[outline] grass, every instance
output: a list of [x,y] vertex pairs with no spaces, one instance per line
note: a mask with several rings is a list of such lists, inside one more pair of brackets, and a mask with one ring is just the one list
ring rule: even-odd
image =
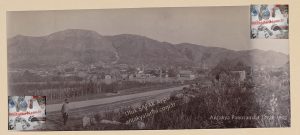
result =
[[[184,93],[188,99],[188,102],[184,102],[184,98],[173,97],[163,104],[157,104],[149,108],[154,110],[175,102],[176,106],[167,111],[163,111],[142,120],[146,125],[144,129],[204,129],[227,128],[255,128],[286,127],[290,127],[290,107],[289,84],[282,85],[282,81],[276,78],[272,78],[267,80],[258,77],[252,80],[249,80],[239,86],[237,85],[233,85],[232,82],[218,83],[210,87],[202,88],[200,85],[192,89],[186,89]],[[129,115],[125,115],[125,110],[118,112],[108,112],[103,115],[95,114],[94,116],[98,122],[102,118],[119,121],[125,123],[128,119],[136,117],[148,112],[150,112],[145,110]],[[103,124],[100,123],[92,125],[87,128],[83,129],[79,127],[75,130],[112,130],[139,129],[136,122],[134,123],[117,125]],[[188,97],[188,95],[195,95],[192,97]]]
[[[274,76],[275,77],[256,76],[239,83],[229,79],[222,82],[215,82],[209,87],[204,87],[200,84],[183,90],[177,94],[172,94],[171,98],[162,103],[157,103],[153,106],[148,107],[148,110],[144,109],[128,115],[124,112],[135,109],[133,108],[125,108],[118,111],[108,110],[105,112],[94,113],[88,117],[95,118],[96,123],[84,128],[79,123],[75,126],[63,130],[127,130],[150,129],[158,130],[165,129],[207,129],[230,128],[261,128],[284,127],[290,127],[290,89],[288,77]],[[173,103],[176,105],[168,110],[161,111],[137,121],[125,124],[130,119],[141,116],[151,111],[149,110],[157,110]],[[99,123],[102,119],[118,121],[122,123],[121,125],[106,124]],[[138,126],[137,122],[146,124],[143,128]]]

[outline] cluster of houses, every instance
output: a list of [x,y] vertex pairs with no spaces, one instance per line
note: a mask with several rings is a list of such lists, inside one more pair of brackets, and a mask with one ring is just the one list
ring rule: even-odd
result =
[[152,68],[144,66],[145,65],[139,66],[130,66],[126,64],[105,65],[101,64],[95,64],[85,65],[77,61],[73,61],[57,66],[55,68],[43,69],[27,69],[10,71],[9,73],[19,74],[21,76],[26,71],[41,77],[53,77],[68,78],[72,78],[76,77],[83,81],[101,81],[112,82],[116,80],[157,80],[158,78],[162,79],[169,78],[175,78],[183,80],[191,80],[195,79],[197,74],[194,71],[190,70],[176,69],[176,72],[172,71],[172,73],[176,75],[171,75],[171,72],[167,68],[163,69],[158,67]]
[[[102,63],[96,63],[88,65],[81,63],[77,61],[73,61],[57,66],[55,68],[25,69],[15,69],[9,71],[9,75],[22,76],[25,72],[29,72],[40,77],[49,78],[53,77],[66,78],[71,78],[71,80],[75,78],[82,81],[103,81],[106,83],[111,83],[115,81],[147,81],[154,82],[152,81],[173,80],[178,81],[193,80],[197,78],[204,78],[209,76],[209,69],[202,73],[197,72],[197,69],[189,68],[191,69],[168,67],[170,68],[152,67],[141,65],[116,64],[112,65],[106,65]],[[227,71],[216,72],[218,73],[213,75],[216,81],[221,82],[228,81],[243,82],[249,78],[257,76],[262,76],[266,78],[271,77],[266,73],[267,69],[257,68],[253,68],[242,64],[238,64]],[[273,72],[280,72],[276,70],[279,70],[285,73],[280,76],[282,80],[289,80],[289,74],[287,69],[282,69],[270,68],[276,71]]]

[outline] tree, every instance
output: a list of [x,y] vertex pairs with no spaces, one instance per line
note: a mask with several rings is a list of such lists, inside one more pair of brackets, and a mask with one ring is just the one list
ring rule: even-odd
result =
[[219,61],[219,63],[214,67],[210,73],[211,74],[215,76],[216,75],[220,74],[222,72],[228,73],[231,69],[232,65],[232,61],[231,61],[227,59],[222,59],[224,60]]

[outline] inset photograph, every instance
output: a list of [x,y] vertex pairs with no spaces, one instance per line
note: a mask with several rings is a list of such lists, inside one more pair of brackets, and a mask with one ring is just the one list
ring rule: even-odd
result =
[[8,104],[9,108],[8,113],[8,126],[9,130],[41,130],[45,128],[46,116],[46,97],[44,96],[9,96],[8,99]]
[[251,39],[288,39],[289,35],[289,22],[288,9],[288,5],[251,5],[250,9],[251,15]]

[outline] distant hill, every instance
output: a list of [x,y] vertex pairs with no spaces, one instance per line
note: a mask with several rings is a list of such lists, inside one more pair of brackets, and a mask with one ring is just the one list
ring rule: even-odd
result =
[[162,42],[139,35],[125,34],[110,36],[103,36],[93,31],[77,29],[69,29],[62,31],[56,32],[46,36],[35,37],[19,35],[12,38],[8,39],[8,63],[10,67],[29,67],[54,66],[71,61],[78,61],[84,64],[90,64],[98,62],[112,64],[123,63],[132,65],[136,64],[140,64],[156,66],[169,65],[179,66],[180,65],[197,66],[205,64],[207,66],[214,66],[219,63],[220,60],[225,59],[236,61],[241,61],[247,65],[264,66],[284,66],[288,61],[288,55],[281,53],[272,51],[252,50],[237,51],[214,47],[209,47],[187,43],[173,44],[166,42]]

